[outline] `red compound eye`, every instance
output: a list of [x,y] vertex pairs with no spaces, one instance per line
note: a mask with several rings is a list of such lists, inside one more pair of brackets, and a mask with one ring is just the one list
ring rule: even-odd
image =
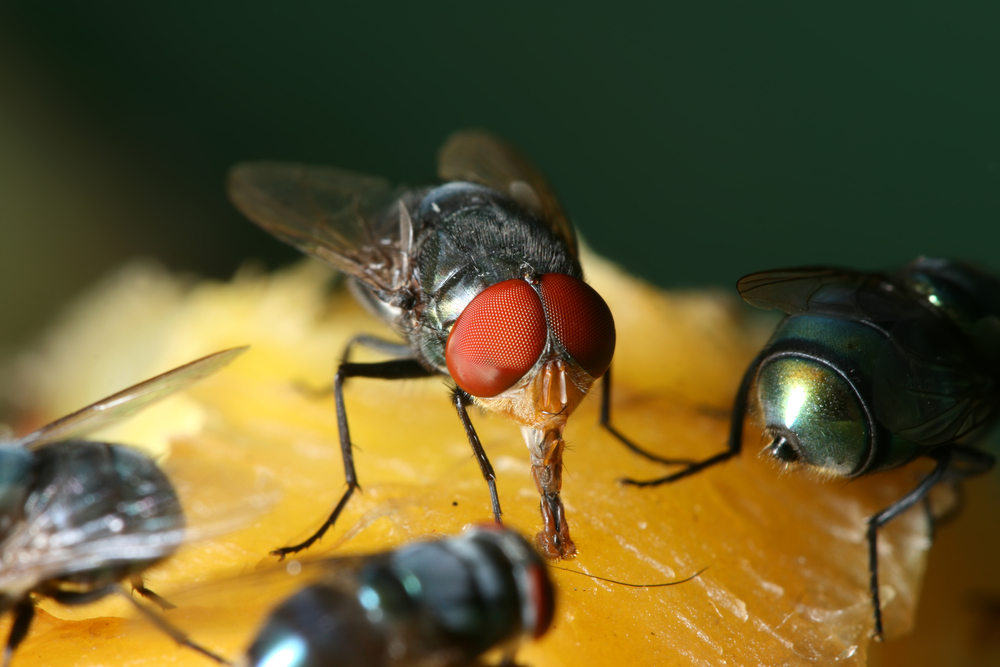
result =
[[604,374],[610,365],[615,349],[616,335],[613,317],[605,301],[595,290],[580,280],[565,274],[551,273],[541,276],[541,291],[554,335],[572,357],[587,373],[596,378]]
[[532,287],[524,280],[512,279],[491,286],[473,298],[455,322],[446,344],[446,361],[449,372],[460,388],[473,396],[484,398],[493,397],[511,387],[532,368],[539,358],[547,341],[547,327],[540,299]]

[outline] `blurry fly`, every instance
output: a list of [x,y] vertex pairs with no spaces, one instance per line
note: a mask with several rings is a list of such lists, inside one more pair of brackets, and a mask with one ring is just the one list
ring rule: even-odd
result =
[[520,643],[541,637],[550,626],[554,612],[554,591],[543,560],[521,536],[499,526],[472,528],[460,536],[433,541],[416,542],[391,551],[364,556],[336,558],[311,563],[320,569],[320,579],[279,604],[269,615],[239,665],[246,667],[364,667],[451,666],[471,664],[477,657],[494,648],[502,648],[509,662]]
[[[447,375],[456,383],[451,398],[489,488],[495,520],[502,518],[494,472],[466,410],[471,403],[502,414],[519,424],[531,457],[532,475],[541,497],[542,528],[535,541],[547,558],[570,558],[576,554],[560,496],[565,423],[598,378],[607,373],[615,348],[615,323],[606,302],[583,279],[576,236],[551,188],[535,167],[510,146],[480,130],[452,134],[440,152],[438,170],[443,186],[396,189],[382,179],[333,168],[264,162],[238,164],[229,175],[229,195],[244,215],[278,238],[348,274],[354,296],[406,339],[405,345],[359,335],[348,345],[333,384],[347,488],[327,521],[305,542],[273,552],[282,556],[308,548],[333,525],[358,485],[343,395],[343,382],[352,377],[400,379]],[[369,346],[396,359],[375,363],[351,363],[348,356],[354,343]],[[608,426],[610,373],[605,376],[602,423]]]
[[116,592],[124,595],[144,614],[176,640],[218,662],[225,661],[191,641],[129,595],[119,582],[129,579],[137,592],[166,608],[170,605],[143,585],[139,574],[171,554],[184,540],[185,519],[174,487],[152,459],[131,447],[81,439],[88,434],[109,425],[223,368],[247,347],[221,351],[172,370],[113,395],[51,423],[19,439],[0,443],[0,614],[11,611],[14,618],[3,656],[3,667],[7,667],[14,652],[27,633],[34,615],[32,594],[44,596],[66,605],[86,604]]
[[949,260],[920,258],[891,275],[826,268],[795,268],[751,274],[737,282],[743,299],[760,308],[776,308],[788,314],[747,370],[734,401],[728,450],[657,480],[625,482],[645,486],[673,482],[740,454],[744,420],[753,387],[764,420],[765,454],[784,465],[807,467],[828,476],[850,479],[902,466],[922,456],[934,460],[935,468],[910,493],[868,519],[870,587],[874,611],[874,638],[881,640],[883,631],[878,587],[877,530],[925,497],[936,484],[986,472],[993,466],[994,457],[974,447],[1000,414],[1000,280],[973,266]]

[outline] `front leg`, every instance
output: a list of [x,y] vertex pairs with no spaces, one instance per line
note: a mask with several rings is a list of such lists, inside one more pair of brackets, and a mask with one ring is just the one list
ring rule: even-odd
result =
[[600,419],[599,423],[603,427],[622,444],[631,451],[653,461],[670,465],[682,464],[687,465],[695,463],[688,459],[676,459],[660,457],[638,446],[611,425],[611,402],[612,380],[612,370],[610,366],[602,378],[602,389]]
[[334,391],[340,444],[347,488],[327,520],[310,538],[296,545],[277,549],[270,553],[283,559],[287,554],[294,554],[307,548],[323,537],[327,530],[334,525],[355,490],[359,487],[353,461],[352,446],[343,395],[343,384],[347,378],[357,377],[392,380],[422,378],[431,376],[435,373],[428,370],[415,359],[402,359],[373,363],[354,363],[346,362],[339,365],[334,382]]
[[728,443],[726,450],[701,461],[691,463],[676,473],[659,478],[647,480],[621,479],[622,483],[639,487],[656,486],[674,482],[740,455],[742,445],[744,421],[746,415],[750,390],[756,377],[757,371],[764,357],[764,351],[753,360],[745,373],[737,392],[733,406]]
[[408,344],[395,341],[390,341],[374,336],[367,334],[358,334],[348,341],[341,358],[342,363],[349,362],[354,348],[359,347],[363,347],[382,354],[393,359],[400,359],[411,358],[412,350]]
[[462,423],[468,439],[490,492],[493,513],[496,524],[501,524],[502,512],[500,506],[496,484],[496,478],[495,473],[468,415],[467,408],[472,401],[468,394],[459,388],[455,388],[453,392],[453,402]]

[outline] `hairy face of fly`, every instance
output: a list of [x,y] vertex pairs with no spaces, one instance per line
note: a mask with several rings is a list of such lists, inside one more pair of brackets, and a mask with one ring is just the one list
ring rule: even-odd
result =
[[571,360],[558,356],[541,362],[512,388],[494,397],[486,398],[474,397],[476,404],[486,409],[502,414],[523,426],[545,431],[557,428],[561,431],[567,419],[582,401],[596,380]]

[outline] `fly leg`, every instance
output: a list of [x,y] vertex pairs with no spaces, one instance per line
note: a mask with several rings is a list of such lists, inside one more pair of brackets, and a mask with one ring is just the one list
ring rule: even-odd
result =
[[688,459],[670,459],[658,456],[640,447],[611,425],[610,415],[611,409],[611,385],[612,381],[611,374],[612,368],[609,367],[602,379],[602,390],[600,420],[600,424],[624,446],[635,453],[655,462],[671,465],[679,464],[690,465],[695,463]]
[[23,599],[17,602],[13,609],[14,619],[10,631],[9,637],[4,649],[2,663],[3,667],[8,667],[14,652],[26,636],[29,629],[35,613],[34,605],[29,597],[25,596]]
[[466,434],[480,467],[483,476],[489,488],[494,518],[497,524],[501,524],[502,513],[496,487],[496,478],[494,470],[482,446],[481,442],[467,413],[467,407],[472,401],[468,394],[460,389],[456,388],[453,393],[453,402],[465,430]]
[[159,615],[134,599],[122,586],[117,586],[117,592],[127,599],[148,619],[161,630],[181,645],[191,649],[222,665],[232,665],[230,662],[208,649],[194,642],[190,638]]
[[993,456],[968,446],[951,445],[942,447],[927,454],[937,460],[935,468],[906,496],[869,518],[867,535],[869,547],[870,587],[874,612],[874,629],[872,638],[882,642],[883,630],[878,583],[877,530],[897,516],[925,498],[932,488],[949,474],[958,479],[984,473],[991,469],[995,461]]
[[176,608],[176,606],[145,586],[144,582],[141,576],[136,575],[130,578],[133,592],[139,594],[140,596],[149,600],[158,606],[164,611]]
[[361,346],[382,354],[388,357],[396,359],[408,358],[412,356],[412,351],[409,345],[405,343],[390,341],[367,334],[359,334],[351,339],[345,347],[341,360],[343,362],[349,362],[351,353],[355,346]]
[[949,522],[961,512],[965,499],[964,488],[960,483],[963,479],[988,472],[994,466],[995,460],[993,456],[977,448],[965,445],[951,445],[952,462],[942,482],[951,485],[955,498],[955,502],[941,513],[933,513],[929,498],[925,498],[932,540],[936,528]]
[[[368,334],[361,334],[352,338],[347,344],[341,357],[341,363],[347,363],[350,359],[351,353],[356,346],[365,347],[395,359],[409,358],[413,353],[407,344],[385,340]],[[295,385],[300,392],[314,399],[323,399],[331,393],[333,386],[319,387],[314,387],[307,384],[303,381],[298,381]]]
[[348,378],[355,377],[390,380],[423,378],[435,375],[414,359],[400,359],[374,363],[341,363],[335,376],[333,388],[335,398],[340,444],[347,488],[328,519],[312,536],[303,542],[293,546],[276,549],[270,553],[283,559],[286,555],[296,553],[309,547],[322,537],[337,520],[353,493],[359,487],[353,462],[353,453],[343,396],[343,383]]
[[759,366],[763,358],[763,352],[752,361],[745,374],[737,391],[733,407],[730,428],[730,432],[727,450],[698,462],[692,463],[678,472],[659,478],[647,480],[621,479],[622,483],[642,487],[671,483],[728,460],[739,455],[742,447],[744,420],[747,410],[749,393]]
[[897,516],[925,498],[929,492],[943,477],[951,458],[951,454],[947,448],[941,448],[930,454],[938,461],[934,469],[908,494],[888,507],[868,518],[867,536],[869,551],[870,590],[874,613],[874,627],[872,638],[880,643],[883,638],[883,630],[878,581],[877,530]]

